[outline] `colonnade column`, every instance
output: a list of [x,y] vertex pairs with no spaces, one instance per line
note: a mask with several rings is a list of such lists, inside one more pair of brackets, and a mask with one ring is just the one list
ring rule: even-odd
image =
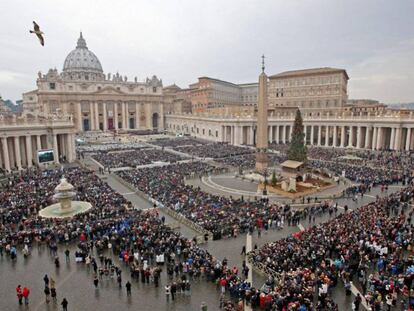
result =
[[389,149],[393,150],[395,147],[395,128],[391,128],[391,132],[390,141]]
[[8,151],[7,137],[3,137],[1,138],[4,164],[5,170],[8,172],[10,172],[11,168],[10,166],[9,149]]
[[315,126],[313,125],[311,125],[311,130],[310,141],[310,145],[313,145],[314,143],[314,130]]
[[304,125],[304,145],[308,144],[307,143],[307,125]]
[[337,139],[338,138],[337,135],[338,135],[337,131],[337,127],[336,124],[333,128],[333,146],[336,147],[337,147],[337,142],[338,144]]
[[103,103],[103,130],[106,131],[108,130],[108,125],[107,121],[108,123],[107,114],[106,103]]
[[343,148],[345,147],[345,144],[346,132],[344,124],[341,128],[341,138],[340,147]]
[[286,142],[286,125],[283,125],[282,128],[282,143],[285,144]]
[[19,138],[20,137],[16,136],[14,138],[14,144],[15,158],[17,167],[20,171],[22,169],[21,158],[20,147]]
[[405,150],[408,151],[410,150],[411,140],[411,128],[407,128],[407,132],[405,146]]
[[378,128],[376,127],[373,128],[372,142],[371,149],[373,150],[377,148],[377,142]]
[[364,147],[365,149],[369,149],[370,143],[371,132],[372,128],[368,127],[366,127],[365,138],[365,142]]
[[32,146],[31,137],[32,136],[29,135],[25,136],[26,142],[26,152],[27,166],[28,168],[32,167],[32,157],[33,159]]
[[329,131],[330,127],[328,125],[326,126],[325,127],[325,147],[328,147],[329,145]]
[[356,148],[361,148],[362,138],[362,130],[361,126],[358,126],[357,129],[357,139]]
[[353,133],[354,134],[353,130],[353,126],[352,125],[348,128],[350,128],[349,135],[348,146],[349,148],[353,148],[354,146],[353,135],[354,137]]
[[377,142],[376,146],[377,150],[381,149],[382,145],[383,133],[382,134],[383,130],[382,127],[378,127],[377,134],[378,132],[377,137]]
[[402,133],[402,128],[400,127],[396,129],[395,146],[395,150],[401,150]]
[[280,138],[279,133],[279,125],[277,125],[276,128],[276,138],[275,136],[276,139],[275,140],[276,144],[279,144],[279,136]]
[[268,126],[268,140],[270,144],[273,140],[273,130],[272,126]]
[[321,146],[322,132],[322,127],[323,126],[319,125],[318,130],[318,137],[317,146]]

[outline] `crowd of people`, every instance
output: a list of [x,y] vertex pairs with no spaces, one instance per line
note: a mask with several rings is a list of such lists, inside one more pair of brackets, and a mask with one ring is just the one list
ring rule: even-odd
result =
[[155,149],[138,149],[140,150],[135,150],[120,152],[98,152],[93,154],[91,157],[107,168],[134,167],[138,166],[151,164],[155,162],[163,162],[174,163],[180,161],[184,159],[183,157],[174,153],[168,152],[163,150]]
[[[256,154],[252,153],[248,154],[233,156],[217,159],[215,161],[225,165],[240,168],[243,170],[246,169],[250,169],[255,167],[256,161]],[[286,157],[285,156],[273,153],[269,153],[268,156],[269,166],[274,166],[285,161]]]
[[[297,306],[304,305],[306,310],[319,309],[313,303],[313,293],[319,292],[318,305],[325,306],[330,303],[329,294],[339,280],[343,281],[347,294],[350,293],[351,282],[359,283],[367,303],[374,310],[382,310],[383,305],[389,300],[393,306],[397,304],[397,297],[401,298],[404,305],[414,307],[414,257],[412,252],[414,245],[414,229],[411,223],[413,211],[409,204],[414,195],[414,186],[410,185],[399,192],[377,200],[352,212],[343,213],[327,222],[317,225],[281,240],[267,244],[250,254],[250,260],[258,267],[273,276],[277,282],[271,282],[269,294],[280,310],[287,308],[293,304]],[[355,303],[359,306],[360,301]]]
[[216,172],[217,168],[203,162],[192,162],[190,163],[183,163],[161,167],[146,168],[117,172],[117,174],[127,182],[150,197],[159,202],[166,208],[172,209],[213,234],[213,239],[218,239],[238,236],[241,233],[257,230],[276,228],[277,224],[285,221],[290,223],[296,215],[289,207],[272,204],[259,200],[255,201],[247,201],[242,198],[236,199],[215,195],[202,191],[200,188],[185,184],[185,178],[189,176],[198,177]]
[[172,139],[168,138],[162,139],[158,139],[150,142],[151,144],[162,147],[169,148],[174,148],[184,146],[192,146],[205,145],[211,143],[207,141],[200,139],[189,137],[179,137]]
[[213,158],[215,159],[228,157],[246,154],[250,154],[255,152],[255,150],[249,148],[238,146],[231,145],[227,143],[212,143],[208,144],[194,146],[182,146],[174,147],[173,149],[183,153],[186,153],[192,156],[203,158]]
[[[163,270],[156,267],[162,264],[166,264],[165,272],[170,280],[170,295],[181,293],[191,294],[191,282],[198,278],[217,284],[223,278],[227,280],[226,288],[234,289],[234,285],[248,288],[244,275],[239,274],[237,269],[229,267],[226,259],[220,260],[214,257],[207,251],[197,246],[196,242],[185,238],[164,224],[165,219],[160,217],[156,210],[146,211],[133,209],[131,204],[90,171],[80,168],[45,170],[33,170],[19,176],[11,177],[8,184],[0,194],[1,225],[0,230],[0,248],[3,257],[3,247],[7,249],[13,247],[19,251],[26,247],[30,250],[36,244],[40,247],[47,246],[55,260],[56,269],[59,267],[59,255],[58,248],[66,247],[70,243],[77,244],[77,250],[74,254],[76,263],[83,264],[92,272],[92,283],[99,290],[99,284],[104,278],[115,279],[120,289],[126,287],[127,294],[131,292],[131,285],[129,281],[123,285],[121,267],[115,263],[114,256],[119,258],[119,262],[127,265],[131,275],[131,279],[159,287],[159,277]],[[39,210],[52,202],[53,190],[63,175],[74,185],[77,193],[76,199],[91,202],[94,208],[87,214],[78,215],[71,219],[46,219],[36,216]],[[44,280],[45,284],[44,292],[46,304],[56,298],[56,288],[53,280],[45,276]],[[29,289],[18,287],[16,291],[19,300],[24,299],[26,304],[29,304]],[[66,262],[70,263],[70,251],[66,249],[65,253]],[[227,310],[233,311],[232,304],[226,302]],[[68,303],[64,298],[61,304],[67,307]],[[5,252],[5,256],[11,256],[9,252]]]

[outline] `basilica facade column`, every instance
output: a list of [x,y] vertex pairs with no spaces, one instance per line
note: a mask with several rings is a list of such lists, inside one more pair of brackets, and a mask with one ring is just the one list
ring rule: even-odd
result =
[[94,102],[94,111],[95,115],[94,113],[95,119],[95,128],[96,130],[100,130],[99,114],[99,110],[98,103],[96,102]]
[[118,104],[119,103],[115,102],[113,104],[114,117],[113,118],[114,128],[116,132],[118,129],[119,122],[118,117]]
[[93,108],[93,104],[90,100],[89,105],[89,128],[90,132],[91,130],[95,130],[95,122]]
[[57,163],[58,165],[59,161],[59,154],[58,147],[57,134],[53,134],[53,149],[54,151],[55,163]]
[[286,142],[286,125],[283,125],[282,128],[282,144],[285,144]]
[[135,103],[135,128],[138,129],[140,128],[140,105],[137,103]]
[[22,169],[21,156],[20,149],[20,145],[19,138],[20,137],[16,136],[14,138],[14,143],[15,159],[17,168],[20,170]]
[[32,145],[31,137],[30,135],[26,135],[25,137],[26,147],[26,152],[27,166],[28,168],[32,167],[32,158],[33,160]]
[[121,102],[121,128],[123,129],[127,128],[125,126],[125,103],[123,102]]
[[69,162],[73,162],[74,160],[74,141],[73,134],[69,133],[67,135],[66,133],[67,149],[67,159]]
[[107,131],[108,130],[108,126],[107,109],[107,105],[105,101],[102,105],[103,107],[103,131]]
[[79,103],[81,102],[77,103],[77,110],[76,108],[77,116],[77,127],[79,131],[83,131],[82,116],[82,112],[81,103]]
[[4,164],[4,167],[7,172],[10,172],[11,168],[9,154],[7,139],[7,137],[3,137],[1,138],[2,148]]
[[41,140],[41,135],[37,135],[36,138],[36,143],[37,151],[41,150],[42,149]]

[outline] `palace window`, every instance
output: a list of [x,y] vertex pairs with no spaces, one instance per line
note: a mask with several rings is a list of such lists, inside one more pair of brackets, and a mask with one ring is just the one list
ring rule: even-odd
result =
[[157,92],[157,88],[155,87],[153,87],[153,93],[156,93]]
[[56,87],[55,83],[51,82],[53,83],[49,83],[49,87],[51,90],[55,90],[56,88]]

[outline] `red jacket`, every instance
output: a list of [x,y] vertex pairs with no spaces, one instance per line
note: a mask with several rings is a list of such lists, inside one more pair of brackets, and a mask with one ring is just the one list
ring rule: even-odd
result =
[[30,290],[29,289],[25,287],[23,290],[23,297],[27,298],[29,296],[30,292]]

